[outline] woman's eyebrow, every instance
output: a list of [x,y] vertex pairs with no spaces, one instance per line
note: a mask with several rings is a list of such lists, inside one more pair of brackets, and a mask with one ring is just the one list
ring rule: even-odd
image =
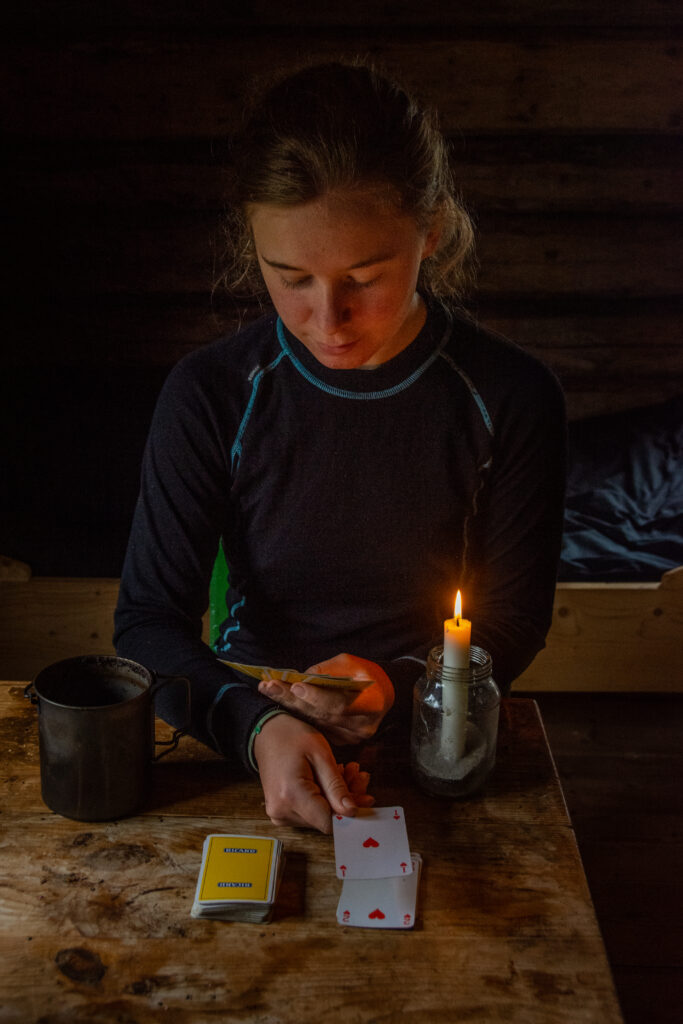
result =
[[[369,266],[388,261],[393,258],[393,253],[381,253],[358,262],[347,268],[349,270],[361,269]],[[261,257],[265,263],[276,269],[300,273],[309,273],[305,269],[270,259],[262,255]]]

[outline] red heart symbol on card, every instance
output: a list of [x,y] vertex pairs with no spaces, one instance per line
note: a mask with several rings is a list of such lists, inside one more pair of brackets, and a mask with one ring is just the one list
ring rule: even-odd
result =
[[368,848],[374,847],[375,848],[381,844],[372,837],[368,837],[363,843],[363,847]]
[[385,918],[385,914],[378,908],[375,909],[368,914],[369,919],[376,919],[380,920]]

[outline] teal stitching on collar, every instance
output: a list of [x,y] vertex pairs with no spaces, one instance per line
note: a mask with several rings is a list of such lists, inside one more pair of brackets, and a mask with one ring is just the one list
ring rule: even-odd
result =
[[395,386],[382,390],[367,392],[356,392],[338,388],[326,384],[314,376],[300,361],[293,353],[286,340],[282,320],[278,316],[277,325],[277,331],[278,339],[282,348],[298,371],[307,381],[326,393],[341,398],[361,400],[371,400],[391,397],[403,391],[413,384],[429,367],[439,356],[449,337],[451,328],[450,320],[441,342],[420,367],[415,370],[411,375]]

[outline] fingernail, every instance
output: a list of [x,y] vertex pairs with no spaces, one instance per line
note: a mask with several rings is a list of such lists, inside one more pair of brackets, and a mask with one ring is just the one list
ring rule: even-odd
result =
[[296,683],[291,686],[291,691],[295,696],[304,697],[306,696],[306,690],[300,683]]
[[357,810],[357,806],[354,800],[350,797],[342,797],[342,805],[345,810],[353,813]]
[[282,695],[284,689],[277,682],[271,681],[263,681],[262,686],[264,692],[269,696],[273,697]]

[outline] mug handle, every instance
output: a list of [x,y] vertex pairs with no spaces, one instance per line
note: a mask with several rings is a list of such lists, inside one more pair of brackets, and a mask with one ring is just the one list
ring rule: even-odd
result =
[[181,682],[185,684],[186,696],[186,716],[184,724],[173,732],[171,740],[166,741],[154,740],[156,746],[162,746],[167,748],[153,755],[153,760],[157,761],[177,747],[180,738],[188,732],[191,720],[191,699],[190,682],[187,677],[156,674],[150,689],[151,698],[163,687],[175,682]]
[[34,689],[34,682],[32,681],[25,686],[23,696],[28,700],[34,705],[38,703],[38,698],[36,693]]

